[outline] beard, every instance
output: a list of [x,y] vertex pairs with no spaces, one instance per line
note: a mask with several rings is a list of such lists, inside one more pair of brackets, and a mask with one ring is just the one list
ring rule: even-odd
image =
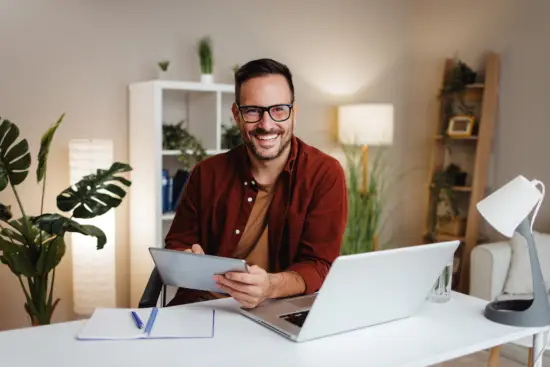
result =
[[[256,158],[263,161],[273,160],[279,157],[291,143],[293,127],[293,121],[290,125],[288,130],[276,129],[266,130],[260,127],[257,128],[251,131],[248,136],[244,140],[245,144]],[[274,134],[278,135],[275,141],[275,151],[267,153],[265,150],[256,139],[257,136],[263,136],[272,135]],[[269,150],[273,150],[270,147]]]

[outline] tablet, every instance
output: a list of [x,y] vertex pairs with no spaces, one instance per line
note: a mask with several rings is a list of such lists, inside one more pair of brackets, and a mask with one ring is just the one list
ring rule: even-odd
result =
[[215,256],[211,255],[195,254],[178,250],[150,247],[149,250],[161,278],[164,284],[170,286],[209,291],[228,294],[227,292],[218,288],[213,278],[215,274],[223,274],[229,272],[248,272],[248,268],[245,260]]

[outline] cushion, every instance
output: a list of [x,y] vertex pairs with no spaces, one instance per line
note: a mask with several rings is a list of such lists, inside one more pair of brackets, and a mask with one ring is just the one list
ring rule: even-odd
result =
[[[510,241],[512,252],[511,261],[503,291],[504,294],[515,295],[528,295],[533,293],[531,270],[531,266],[529,256],[529,252],[526,241],[521,235],[516,232]],[[544,234],[533,230],[533,234],[540,265],[547,290],[550,289],[550,234]]]

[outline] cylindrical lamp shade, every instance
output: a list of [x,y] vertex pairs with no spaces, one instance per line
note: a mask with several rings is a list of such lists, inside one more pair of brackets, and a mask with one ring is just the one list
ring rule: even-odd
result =
[[542,192],[536,186],[538,181],[529,181],[522,175],[518,176],[484,199],[477,204],[477,208],[480,213],[492,227],[505,236],[511,238],[519,225],[530,213],[542,198]]
[[[91,315],[96,307],[116,307],[115,270],[115,213],[113,208],[106,213],[93,219],[86,219],[74,218],[79,224],[91,224],[101,229],[107,237],[107,242],[102,250],[96,250],[97,241],[95,237],[75,233],[71,233],[72,262],[73,276],[73,306],[75,314],[87,316]],[[79,139],[70,141],[69,146],[70,168],[70,182],[72,186],[84,176],[97,172],[97,169],[107,169],[113,164],[113,145],[111,141],[105,140],[92,140]]]
[[367,103],[363,104],[345,105],[338,107],[338,138],[341,143],[347,145],[390,145],[393,141],[393,130],[394,110],[393,105],[381,103]]

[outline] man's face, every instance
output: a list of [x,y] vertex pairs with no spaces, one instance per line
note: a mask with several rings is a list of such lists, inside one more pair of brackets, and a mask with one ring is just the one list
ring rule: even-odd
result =
[[[271,160],[277,158],[289,145],[293,134],[294,122],[294,110],[286,106],[292,102],[292,95],[285,77],[281,75],[269,75],[250,79],[241,85],[240,109],[234,104],[233,113],[241,132],[244,142],[255,157],[261,160]],[[258,107],[271,107],[269,111],[265,111]]]

